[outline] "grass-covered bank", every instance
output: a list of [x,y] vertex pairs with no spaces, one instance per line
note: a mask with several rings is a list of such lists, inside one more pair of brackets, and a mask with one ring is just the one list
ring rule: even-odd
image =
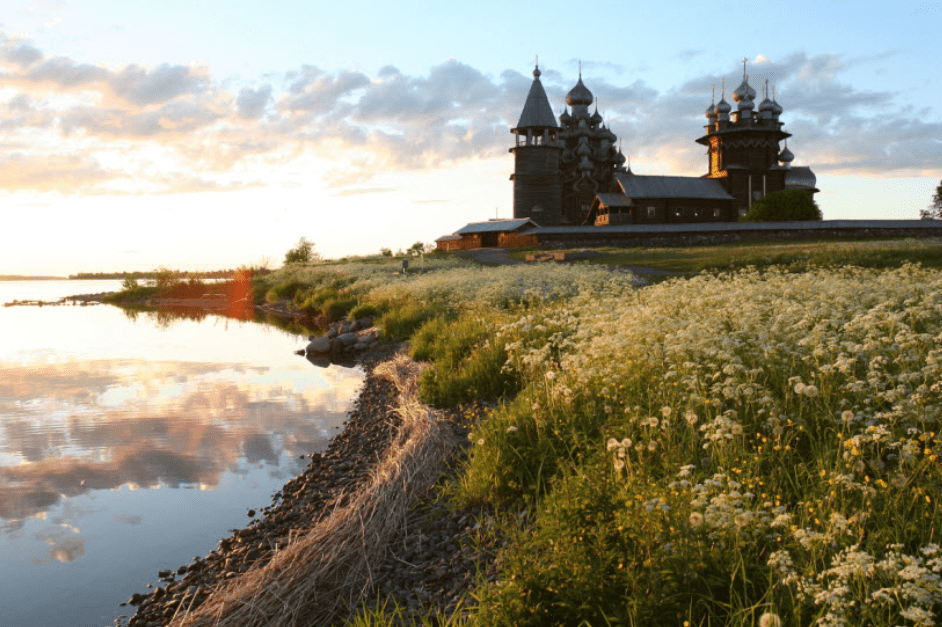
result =
[[[931,625],[942,610],[942,555],[939,551],[942,435],[942,271],[909,265],[880,269],[835,265],[735,270],[638,286],[630,275],[591,265],[477,268],[449,259],[427,259],[422,272],[399,274],[397,264],[385,262],[288,267],[254,283],[258,295],[295,280],[297,291],[329,288],[363,308],[371,307],[389,337],[411,338],[413,357],[431,362],[421,379],[422,399],[439,407],[484,398],[497,402],[473,429],[470,458],[449,490],[453,503],[483,505],[496,512],[497,533],[511,541],[498,554],[496,582],[482,576],[463,613],[427,620],[432,624],[513,625]],[[385,609],[365,608],[352,625],[396,624],[398,614],[392,602]]]
[[[722,271],[750,266],[763,267],[774,265],[785,267],[793,271],[803,271],[811,267],[836,267],[849,265],[878,268],[897,267],[906,262],[918,263],[926,267],[942,268],[942,244],[936,240],[914,239],[868,239],[846,241],[826,240],[789,242],[785,241],[761,241],[709,246],[647,248],[605,248],[593,249],[599,256],[589,259],[587,263],[614,266],[627,265],[646,266],[679,272]],[[510,253],[512,258],[522,260],[536,251],[529,249]]]

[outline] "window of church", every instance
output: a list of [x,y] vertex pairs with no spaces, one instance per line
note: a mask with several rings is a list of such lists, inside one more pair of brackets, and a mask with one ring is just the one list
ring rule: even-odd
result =
[[648,206],[650,207],[647,207],[647,216],[650,218],[654,218],[656,214],[656,208],[652,206]]
[[761,191],[753,191],[753,200],[757,200],[761,198],[763,194],[762,193]]
[[714,217],[716,218],[720,218],[721,216],[721,209],[717,208],[714,208],[713,213]]
[[747,210],[744,208],[740,208],[739,211],[739,216],[742,217],[746,215],[747,214]]

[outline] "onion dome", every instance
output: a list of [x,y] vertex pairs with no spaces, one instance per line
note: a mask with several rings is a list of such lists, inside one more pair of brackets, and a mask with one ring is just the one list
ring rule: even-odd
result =
[[713,102],[708,107],[705,112],[705,117],[712,123],[716,121],[719,115],[716,110],[716,106]]
[[744,75],[743,81],[737,89],[733,93],[733,98],[738,104],[747,101],[752,101],[755,97],[757,95],[755,90],[748,84],[748,75]]
[[567,104],[571,106],[577,105],[590,106],[594,101],[594,96],[585,86],[582,81],[581,72],[578,81],[575,87],[567,94],[566,99]]
[[758,110],[760,115],[758,116],[762,119],[767,119],[771,117],[772,103],[768,96],[768,79],[766,79],[765,84],[764,93],[764,97],[763,101],[759,105]]
[[730,113],[732,109],[731,105],[724,98],[720,98],[722,99],[716,104],[715,110],[720,120],[727,120]]
[[765,118],[770,117],[772,108],[772,102],[767,98],[760,103],[758,111],[759,109],[760,117]]
[[778,161],[787,167],[795,158],[792,152],[788,149],[787,142],[778,157]]
[[776,102],[775,97],[775,88],[773,85],[772,90],[772,104],[771,113],[773,117],[778,117],[784,111],[780,104]]
[[596,125],[600,124],[603,120],[602,116],[599,113],[597,109],[596,110],[593,114],[590,119],[590,122],[595,125]]
[[718,117],[718,112],[716,111],[715,100],[715,83],[712,87],[711,103],[705,111],[705,115],[708,119],[710,124],[715,123]]
[[619,148],[614,160],[615,160],[615,162],[618,166],[622,166],[626,161],[626,159],[623,154],[621,150],[621,148]]
[[564,109],[564,111],[560,116],[560,122],[561,122],[565,125],[566,125],[570,122],[572,118],[568,112],[568,111]]

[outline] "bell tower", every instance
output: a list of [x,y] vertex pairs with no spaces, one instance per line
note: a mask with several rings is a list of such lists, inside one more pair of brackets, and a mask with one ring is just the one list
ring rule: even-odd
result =
[[561,148],[557,139],[559,128],[540,79],[541,73],[537,64],[533,72],[534,79],[517,125],[511,131],[515,136],[515,146],[509,150],[515,157],[515,169],[510,178],[514,183],[514,218],[529,218],[541,226],[557,225],[563,222],[561,208],[560,163]]

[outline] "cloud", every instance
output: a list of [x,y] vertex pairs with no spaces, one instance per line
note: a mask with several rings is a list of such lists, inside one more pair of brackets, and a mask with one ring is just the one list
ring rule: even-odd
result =
[[264,113],[268,104],[272,101],[272,88],[269,84],[256,90],[249,88],[241,88],[237,101],[238,112],[239,116],[245,119],[259,119]]
[[148,69],[135,65],[127,66],[120,71],[109,76],[108,84],[114,94],[135,105],[143,105],[168,102],[184,94],[198,94],[208,87],[209,77],[200,69],[176,65],[163,64],[155,68]]
[[101,183],[119,178],[121,174],[107,170],[91,157],[80,155],[67,155],[51,154],[44,156],[28,156],[21,153],[15,153],[7,156],[0,156],[0,189],[11,191],[29,190],[43,192],[54,191],[64,193],[73,193],[92,190]]
[[[0,106],[0,140],[12,169],[0,175],[0,189],[100,193],[109,192],[168,193],[232,189],[231,175],[265,165],[277,168],[307,153],[329,160],[335,165],[320,175],[332,187],[357,186],[340,194],[365,193],[376,173],[428,168],[504,156],[512,141],[509,130],[517,121],[533,78],[528,73],[508,70],[495,76],[450,58],[415,76],[388,64],[371,75],[357,69],[331,71],[309,63],[281,76],[269,75],[252,87],[212,76],[206,67],[164,64],[148,67],[136,64],[113,68],[47,55],[28,42],[0,35],[0,85],[16,93]],[[761,93],[767,79],[774,86],[798,161],[819,171],[882,175],[925,171],[942,160],[936,110],[908,110],[893,92],[856,88],[848,78],[852,72],[896,53],[886,51],[865,57],[799,53],[774,58],[759,54],[748,68],[752,86]],[[598,98],[601,112],[639,172],[648,166],[664,173],[698,174],[707,170],[703,150],[692,141],[701,134],[711,86],[728,77],[730,94],[742,78],[740,63],[695,76],[669,89],[657,89],[641,79],[621,81],[631,74],[619,64],[587,60],[584,82]],[[574,60],[563,68],[543,68],[542,80],[556,116],[564,110],[565,96],[575,82]],[[702,56],[702,50],[690,49],[678,53],[683,60]],[[112,166],[115,154],[127,155],[121,166]]]
[[33,46],[25,43],[12,41],[0,34],[0,59],[16,65],[22,68],[27,68],[35,63],[43,57],[41,51]]

